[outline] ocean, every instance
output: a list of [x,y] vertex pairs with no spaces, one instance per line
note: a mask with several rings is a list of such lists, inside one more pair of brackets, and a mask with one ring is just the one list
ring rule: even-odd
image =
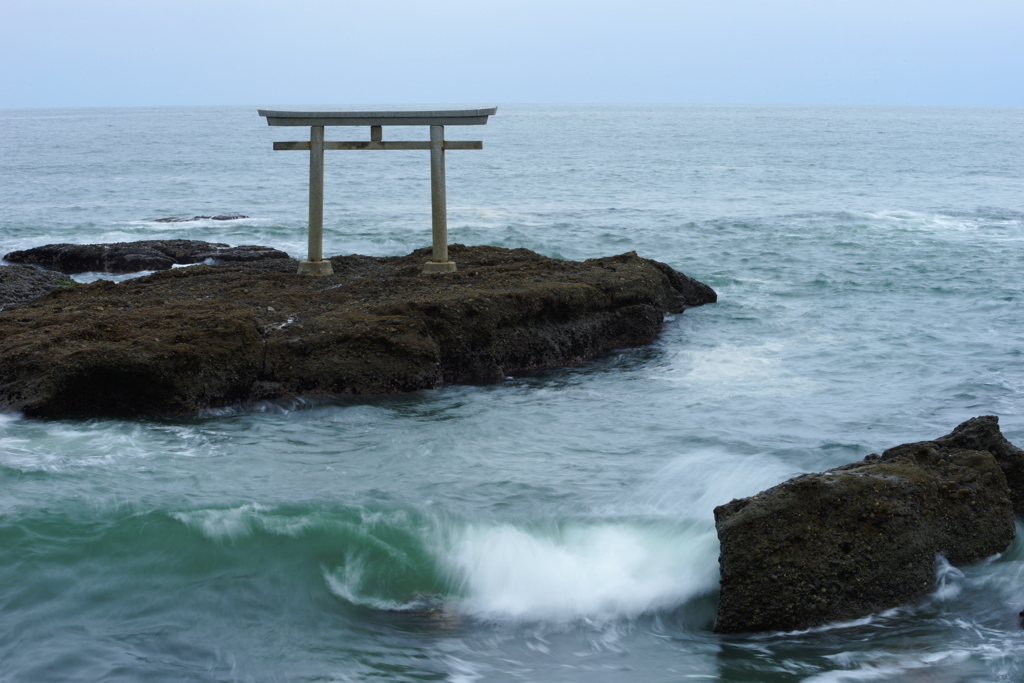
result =
[[[913,681],[975,683],[1024,679],[1024,538],[981,565],[953,568],[937,558],[935,591],[919,602],[851,622],[799,632],[721,636],[712,634],[719,576],[712,508],[803,473],[835,467],[904,442],[935,438],[975,415],[995,414],[1009,440],[1024,447],[1024,109],[830,106],[501,105],[486,127],[449,127],[447,138],[484,141],[484,150],[447,153],[449,242],[528,248],[556,258],[585,259],[635,250],[711,285],[720,301],[669,318],[655,344],[608,352],[586,364],[401,396],[287,400],[231,407],[178,418],[36,420],[0,413],[0,681],[627,681],[810,682]],[[91,243],[169,238],[271,246],[305,256],[308,154],[272,150],[272,141],[306,139],[303,128],[269,128],[252,107],[0,110],[0,247],[4,252],[57,242]],[[426,152],[326,152],[324,254],[400,255],[430,244],[429,158]],[[245,220],[159,223],[156,218],[237,213]],[[425,128],[385,128],[384,140],[428,139]],[[366,129],[332,128],[326,139],[368,139]]]

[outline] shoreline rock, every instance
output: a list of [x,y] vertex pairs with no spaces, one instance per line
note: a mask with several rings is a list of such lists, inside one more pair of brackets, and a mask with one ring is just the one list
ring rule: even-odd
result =
[[662,327],[665,314],[716,301],[714,290],[660,263],[629,254],[578,262],[551,259],[527,250],[451,245],[448,251],[459,266],[457,274],[422,276],[429,248],[401,257],[332,257],[334,276],[297,276],[295,260],[278,258],[167,270],[116,284],[106,280],[60,289],[10,311],[0,311],[0,406],[32,416],[179,414],[246,401],[310,395],[387,394],[434,388],[442,383],[491,381],[511,373],[585,362],[606,349],[648,344]]
[[11,265],[9,266],[0,266],[0,310],[18,305],[43,295],[64,284],[72,284],[61,273],[26,265]]
[[951,433],[932,441],[904,444],[826,472],[801,475],[751,497],[734,500],[713,510],[720,542],[720,595],[716,633],[801,630],[830,622],[853,619],[913,601],[933,590],[935,557],[940,552],[954,566],[977,562],[1005,550],[1015,534],[1014,510],[1020,511],[1024,487],[1019,476],[1024,453],[1004,439],[995,416],[980,416],[962,423]]
[[220,262],[251,261],[266,259],[282,259],[289,258],[285,252],[268,247],[249,245],[232,247],[226,244],[201,241],[176,239],[97,244],[51,244],[6,254],[3,259],[11,263],[34,265],[68,274],[88,272],[130,273],[148,270],[167,270],[176,265],[193,265],[209,260]]

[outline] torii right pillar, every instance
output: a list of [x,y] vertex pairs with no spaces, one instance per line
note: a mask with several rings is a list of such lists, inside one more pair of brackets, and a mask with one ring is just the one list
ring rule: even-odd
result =
[[430,134],[431,200],[432,204],[432,260],[425,263],[423,274],[456,272],[456,263],[448,259],[445,169],[444,125],[430,125]]

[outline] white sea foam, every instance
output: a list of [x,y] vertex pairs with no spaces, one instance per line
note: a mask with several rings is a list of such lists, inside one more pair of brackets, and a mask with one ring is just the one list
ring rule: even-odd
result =
[[175,429],[154,428],[135,424],[116,424],[108,422],[56,422],[44,423],[28,420],[17,420],[0,424],[0,428],[7,426],[0,434],[0,463],[26,471],[63,471],[83,467],[114,467],[140,460],[150,460],[162,455],[189,456],[197,453],[196,439],[190,438],[168,440],[163,432]]
[[344,565],[332,570],[322,568],[324,579],[331,593],[351,603],[377,610],[399,612],[412,612],[441,607],[441,599],[425,595],[418,595],[407,601],[403,602],[374,595],[365,590],[365,578],[368,571],[366,561],[358,554],[346,558]]
[[775,341],[752,345],[719,344],[711,348],[678,350],[669,369],[661,369],[651,375],[652,379],[685,385],[699,391],[706,391],[720,397],[733,395],[754,396],[792,396],[810,393],[820,389],[822,385],[816,380],[794,373],[784,361],[785,346]]
[[127,273],[114,273],[93,271],[73,274],[69,276],[73,281],[81,283],[89,283],[101,280],[105,280],[115,282],[121,282],[153,274],[157,271],[149,270]]
[[942,601],[952,600],[959,596],[963,589],[963,583],[965,576],[963,572],[949,563],[944,556],[938,555],[936,559],[936,587],[932,595],[936,599]]
[[791,466],[768,454],[748,455],[733,453],[721,448],[701,448],[687,451],[678,455],[651,476],[647,484],[643,485],[628,502],[644,513],[676,519],[694,520],[710,525],[714,524],[713,511],[715,507],[735,498],[751,496],[795,475]]
[[215,541],[234,541],[252,536],[256,531],[281,536],[298,537],[314,528],[345,529],[362,535],[364,529],[375,526],[401,526],[407,523],[408,515],[403,511],[399,510],[388,513],[374,513],[362,511],[358,523],[336,519],[327,514],[316,512],[298,515],[281,514],[266,506],[256,503],[249,503],[237,507],[200,509],[173,513],[172,517]]
[[[24,419],[22,413],[10,412],[0,412],[0,429],[3,429],[12,424]],[[2,435],[1,431],[0,435]]]
[[717,564],[707,561],[718,553],[714,531],[703,527],[642,526],[622,524],[567,524],[555,534],[539,533],[508,524],[492,526],[469,526],[455,534],[440,560],[460,586],[463,597],[458,610],[489,619],[560,620],[584,617],[610,618],[635,615],[680,604],[691,597],[713,589],[717,581]]
[[223,509],[208,509],[174,513],[173,517],[190,528],[198,531],[209,538],[219,541],[232,541],[251,536],[255,530],[266,526],[263,514],[268,509],[254,502],[238,507]]
[[910,654],[895,654],[887,652],[869,650],[856,652],[846,652],[826,657],[847,668],[833,670],[819,673],[804,679],[804,683],[852,683],[864,681],[898,681],[910,683],[954,683],[969,679],[973,676],[983,672],[983,668],[978,661],[972,659],[969,651],[958,649]]
[[987,237],[1004,240],[1018,240],[1024,237],[1021,230],[1024,226],[1019,219],[994,220],[988,217],[955,215],[903,210],[884,210],[873,212],[866,212],[861,215],[873,224],[880,225],[886,229],[891,229],[932,234],[938,237],[957,239],[964,238],[972,239],[980,231],[984,231]]

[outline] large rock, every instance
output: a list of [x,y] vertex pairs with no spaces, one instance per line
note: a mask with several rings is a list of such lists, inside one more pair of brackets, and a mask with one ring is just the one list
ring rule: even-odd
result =
[[984,451],[988,451],[994,455],[1006,477],[1010,492],[1010,498],[1015,514],[1024,517],[1024,451],[1011,443],[1002,435],[998,425],[998,416],[979,416],[966,421],[955,428],[950,434],[936,439],[934,443],[942,447]]
[[269,259],[287,259],[289,254],[269,247],[248,245],[232,247],[226,244],[192,240],[175,239],[171,240],[156,240],[102,244],[52,244],[7,254],[2,258],[11,263],[36,265],[70,274],[90,272],[129,273],[147,270],[165,270],[177,265],[191,265],[209,260],[221,262],[246,261]]
[[664,314],[715,301],[714,290],[659,263],[638,257],[635,253],[580,262],[550,259],[524,249],[451,245],[450,252],[460,271],[442,276],[420,275],[430,250],[424,249],[404,257],[334,257],[334,276],[296,275],[296,261],[284,259],[173,269],[116,284],[104,281],[59,290],[11,311],[0,311],[0,404],[30,415],[180,413],[247,400],[314,394],[380,394],[430,389],[444,382],[489,381],[512,372],[585,362],[605,349],[649,343],[663,326]]
[[59,273],[25,265],[13,265],[9,266],[0,266],[0,310],[12,307],[43,295],[63,284],[68,285],[73,284]]
[[734,500],[714,510],[720,545],[721,588],[716,633],[803,629],[832,621],[853,619],[918,599],[933,589],[935,558],[939,552],[955,565],[976,562],[1004,550],[1015,535],[1012,500],[1020,500],[1021,489],[1011,490],[1003,469],[1018,474],[1021,452],[1000,434],[996,417],[986,416],[966,421],[948,435],[932,441],[901,445],[855,463],[820,473],[802,475],[748,498]]

